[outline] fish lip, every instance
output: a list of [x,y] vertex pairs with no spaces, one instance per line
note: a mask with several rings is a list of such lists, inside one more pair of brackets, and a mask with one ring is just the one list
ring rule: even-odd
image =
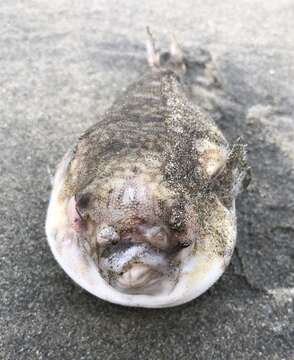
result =
[[120,255],[126,256],[126,253],[133,250],[133,254],[129,255],[129,259],[127,259],[128,255],[127,254],[126,261],[121,265],[121,269],[123,269],[129,265],[134,259],[138,263],[142,262],[143,258],[144,260],[147,255],[155,256],[156,258],[160,257],[167,264],[168,262],[167,257],[165,252],[161,250],[156,248],[147,242],[144,241],[140,242],[133,241],[129,239],[122,239],[118,242],[114,244],[107,244],[103,250],[100,256],[100,260],[103,258],[114,258]]
[[[160,288],[160,284],[167,278],[172,277],[172,274],[176,273],[174,264],[172,262],[163,251],[156,249],[147,243],[134,243],[128,240],[121,240],[120,243],[114,245],[110,245],[103,251],[99,260],[98,261],[98,267],[101,275],[111,286],[122,292],[134,293],[151,292],[155,287]],[[147,268],[146,269],[145,273],[142,273],[142,277],[132,282],[128,280],[128,276],[132,276],[132,272],[137,265]]]
[[[162,279],[163,275],[162,273],[150,267],[140,263],[136,264],[135,262],[131,267],[127,269],[118,276],[116,280],[116,285],[121,289],[125,291],[139,291],[144,288],[145,289],[150,287],[157,283]],[[132,273],[136,267],[140,266],[141,264],[144,269],[145,266],[145,270],[143,272],[140,280],[140,277],[134,281],[131,280]],[[128,282],[128,277],[130,279]]]

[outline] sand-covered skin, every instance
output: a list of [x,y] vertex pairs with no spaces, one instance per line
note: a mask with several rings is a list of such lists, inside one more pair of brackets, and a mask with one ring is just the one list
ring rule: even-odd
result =
[[[135,2],[95,1],[77,5],[70,1],[30,1],[25,2],[3,0],[0,5],[1,30],[0,85],[0,145],[1,157],[0,198],[1,312],[0,358],[9,359],[261,359],[290,360],[293,354],[291,324],[293,320],[293,262],[294,214],[293,105],[294,51],[293,34],[294,8],[291,0],[279,1],[225,1],[217,5],[212,1],[159,2],[151,1]],[[168,33],[173,31],[188,53],[191,60],[190,84],[192,88],[191,96],[197,96],[202,105],[211,110],[219,126],[231,141],[241,135],[248,146],[249,161],[253,171],[253,180],[248,191],[238,199],[239,231],[237,249],[231,265],[220,281],[204,295],[190,304],[179,308],[156,311],[127,309],[100,301],[74,285],[56,264],[46,243],[44,225],[50,186],[47,166],[53,169],[64,153],[82,131],[95,122],[98,115],[103,113],[115,97],[147,67],[144,47],[145,25],[149,25],[162,42],[166,45]],[[201,82],[201,60],[207,63],[207,57],[198,48],[208,50],[212,54],[222,88],[218,88],[211,69],[212,82],[199,89],[194,84]]]

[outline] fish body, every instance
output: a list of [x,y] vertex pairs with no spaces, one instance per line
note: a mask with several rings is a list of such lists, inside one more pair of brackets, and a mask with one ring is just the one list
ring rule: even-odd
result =
[[184,59],[178,47],[173,45],[167,61],[163,62],[152,41],[149,44],[149,71],[129,87],[114,103],[101,119],[81,135],[74,147],[65,155],[56,172],[46,222],[46,233],[54,257],[71,278],[88,291],[100,298],[123,305],[145,307],[165,307],[178,305],[194,299],[211,286],[221,275],[230,261],[236,241],[235,197],[248,183],[248,171],[245,146],[239,143],[230,145],[209,115],[188,99],[181,80],[185,69]]

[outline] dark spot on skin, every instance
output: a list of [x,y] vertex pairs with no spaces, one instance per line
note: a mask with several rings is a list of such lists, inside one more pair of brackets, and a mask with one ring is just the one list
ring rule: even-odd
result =
[[111,194],[112,194],[114,190],[112,189],[111,188],[108,192],[107,202],[106,207],[109,208],[111,199]]
[[192,243],[192,241],[191,240],[188,240],[184,241],[179,242],[179,244],[178,244],[180,248],[184,248],[189,247]]
[[135,165],[134,165],[131,170],[133,170],[131,171],[135,174],[138,174],[139,170],[139,168]]
[[168,62],[171,58],[171,54],[169,52],[165,52],[161,54],[161,62]]

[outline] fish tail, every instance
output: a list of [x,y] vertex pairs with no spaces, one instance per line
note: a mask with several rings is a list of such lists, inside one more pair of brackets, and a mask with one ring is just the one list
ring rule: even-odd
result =
[[170,47],[169,51],[161,52],[156,46],[155,40],[149,27],[146,28],[148,38],[146,43],[147,57],[148,63],[152,70],[157,70],[164,69],[173,71],[178,75],[183,75],[186,71],[185,57],[181,48],[176,40],[174,35],[171,36],[171,40]]

